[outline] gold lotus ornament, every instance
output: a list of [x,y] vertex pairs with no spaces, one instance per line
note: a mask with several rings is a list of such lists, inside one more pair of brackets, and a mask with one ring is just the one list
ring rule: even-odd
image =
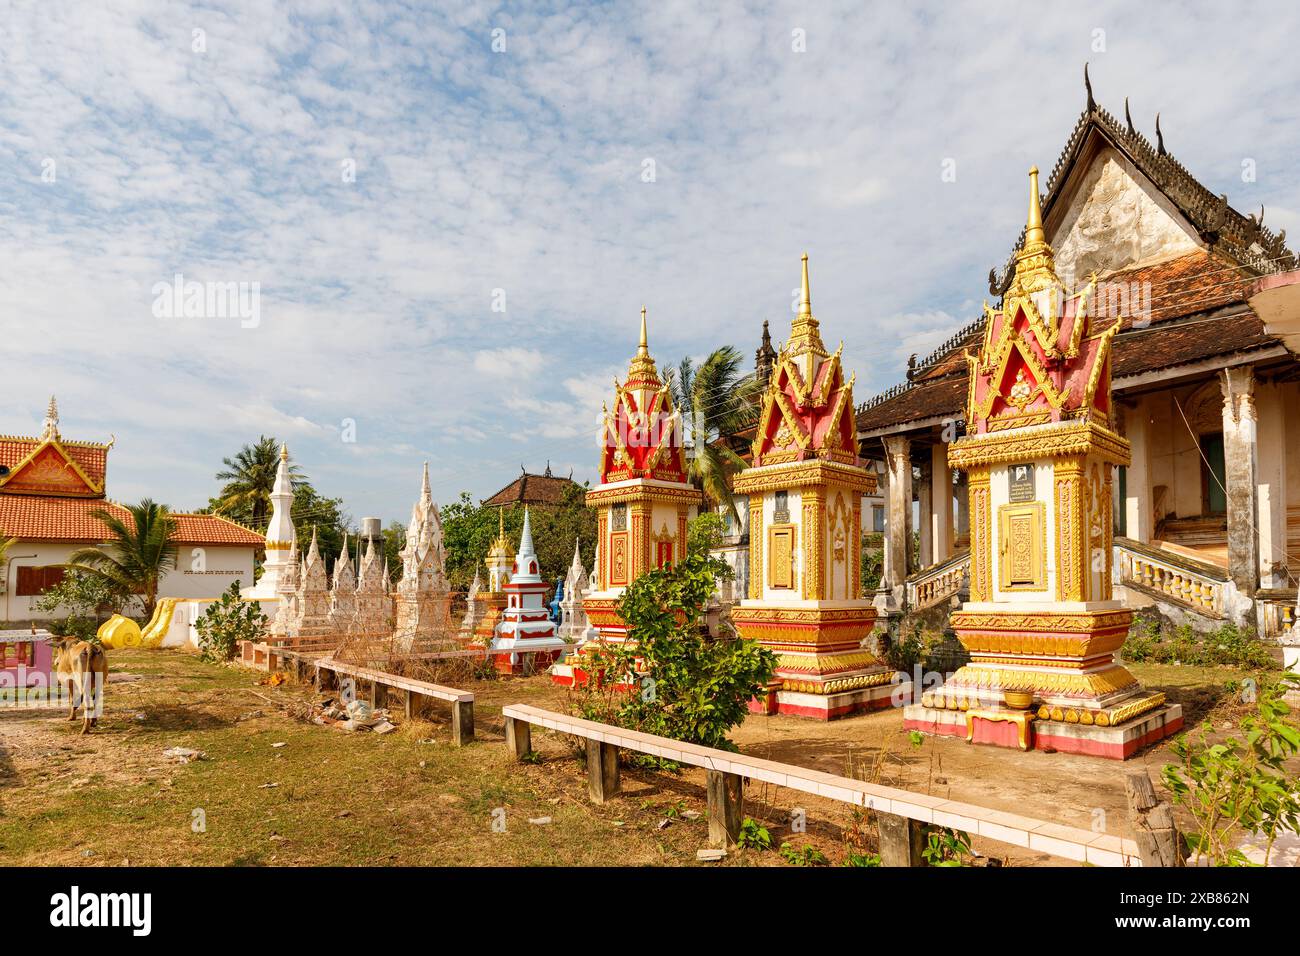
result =
[[1016,690],[1008,689],[1003,691],[1003,702],[1008,707],[1017,710],[1026,710],[1033,706],[1033,692],[1026,690]]

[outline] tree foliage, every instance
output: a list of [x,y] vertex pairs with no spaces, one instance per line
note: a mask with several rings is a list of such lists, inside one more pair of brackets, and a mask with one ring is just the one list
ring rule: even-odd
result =
[[[468,589],[476,573],[484,571],[484,560],[499,531],[499,522],[503,521],[512,554],[517,549],[522,529],[524,508],[518,507],[502,509],[475,504],[468,492],[462,492],[459,499],[441,510],[447,574],[453,588]],[[579,542],[583,562],[589,571],[593,563],[596,538],[596,515],[585,504],[585,487],[575,486],[566,489],[560,505],[552,507],[535,507],[530,510],[530,520],[541,576],[552,583],[566,574],[572,561],[575,539]]]
[[[708,553],[717,527],[705,521],[691,537],[687,555],[678,564],[646,572],[625,590],[619,612],[628,625],[634,646],[606,645],[594,652],[591,669],[604,677],[579,691],[582,713],[623,726],[702,745],[735,750],[726,734],[746,718],[749,701],[761,693],[774,672],[776,656],[755,642],[729,635],[711,637],[705,625],[705,609],[720,580],[730,579],[733,571],[725,561]],[[615,687],[631,678],[635,682],[630,692],[620,692]]]
[[1196,833],[1186,835],[1189,850],[1219,866],[1250,866],[1250,861],[1238,846],[1243,837],[1262,836],[1265,842],[1265,866],[1277,836],[1283,831],[1300,832],[1300,777],[1288,762],[1300,749],[1300,730],[1289,717],[1290,709],[1283,698],[1288,688],[1300,687],[1300,677],[1288,672],[1278,680],[1267,680],[1256,689],[1257,711],[1240,720],[1240,735],[1215,741],[1211,722],[1203,722],[1197,735],[1183,734],[1169,744],[1180,763],[1164,766],[1161,777],[1176,801],[1195,819]]
[[711,353],[697,366],[690,357],[682,358],[677,367],[668,370],[666,377],[675,405],[681,412],[686,432],[688,475],[712,503],[724,505],[736,514],[730,486],[730,477],[747,466],[745,461],[731,449],[725,440],[752,424],[761,387],[757,380],[743,372],[745,361],[733,346],[722,346]]
[[[217,497],[212,500],[211,507],[214,512],[231,518],[259,531],[265,529],[269,521],[272,508],[271,496],[279,466],[281,444],[275,438],[263,435],[253,444],[244,446],[232,457],[223,459],[224,470],[217,472],[216,479],[225,483]],[[290,460],[288,465],[290,477],[295,493],[307,482],[298,466]]]
[[47,614],[62,612],[64,616],[49,622],[50,631],[58,635],[72,635],[82,639],[89,639],[94,636],[100,623],[115,613],[121,613],[127,601],[111,581],[101,576],[70,568],[60,582],[46,589],[35,603],[35,609]]
[[159,582],[165,574],[176,567],[177,549],[172,542],[176,526],[167,507],[146,498],[137,504],[125,506],[129,514],[126,520],[104,509],[95,509],[89,513],[104,524],[108,532],[108,543],[101,548],[90,547],[79,549],[70,556],[68,567],[99,577],[110,585],[114,593],[124,598],[134,595],[139,597],[145,618],[151,617],[157,601]]

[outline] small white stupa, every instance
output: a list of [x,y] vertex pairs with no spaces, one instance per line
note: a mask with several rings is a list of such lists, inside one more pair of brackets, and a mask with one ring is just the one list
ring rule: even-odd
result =
[[279,463],[271,496],[272,514],[266,533],[265,556],[262,574],[256,584],[241,591],[241,597],[250,600],[276,600],[293,587],[288,581],[294,578],[295,557],[290,555],[296,539],[291,514],[294,495],[289,470],[287,446],[282,444]]
[[548,586],[541,576],[532,536],[529,512],[526,508],[520,544],[510,579],[502,587],[508,598],[500,621],[496,626],[491,648],[498,673],[522,673],[529,669],[539,670],[554,662],[566,649],[565,641],[561,638],[545,604],[545,593]]

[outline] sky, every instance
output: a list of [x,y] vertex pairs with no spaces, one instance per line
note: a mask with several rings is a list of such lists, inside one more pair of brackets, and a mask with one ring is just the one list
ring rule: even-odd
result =
[[[902,379],[908,354],[924,354],[979,315],[990,267],[1003,264],[1024,221],[1027,167],[1051,168],[1085,105],[1084,61],[1098,102],[1119,117],[1128,95],[1136,125],[1152,139],[1157,110],[1168,149],[1214,192],[1295,236],[1300,228],[1300,74],[1294,67],[1300,12],[1294,4],[715,3],[518,4],[72,2],[0,3],[0,434],[37,434],[50,393],[58,394],[64,438],[116,442],[109,458],[108,495],[124,502],[150,496],[180,509],[206,505],[222,460],[262,434],[281,438],[321,494],[342,497],[351,515],[406,519],[428,460],[435,499],[485,498],[528,469],[595,479],[599,412],[635,349],[641,306],[647,307],[651,350],[662,368],[728,343],[752,357],[766,318],[778,343],[787,334],[801,253],[809,253],[813,310],[829,345],[842,340],[858,403]],[[171,295],[178,274],[205,292],[242,282],[244,312]]]

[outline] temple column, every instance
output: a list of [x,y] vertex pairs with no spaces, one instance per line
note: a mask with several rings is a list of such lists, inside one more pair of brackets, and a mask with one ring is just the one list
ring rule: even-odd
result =
[[934,562],[934,502],[932,494],[931,469],[929,463],[921,465],[917,490],[919,531],[918,564],[918,570],[931,566]]
[[1272,383],[1258,388],[1258,470],[1257,480],[1260,582],[1265,587],[1284,587],[1287,575],[1280,568],[1287,563],[1287,493],[1285,395],[1281,386]]
[[941,442],[932,446],[930,471],[931,476],[932,526],[932,563],[942,562],[950,557],[953,551],[953,510],[952,471],[948,464],[947,445]]
[[1258,509],[1257,461],[1256,450],[1258,422],[1254,398],[1255,378],[1252,366],[1240,366],[1223,370],[1219,375],[1223,396],[1224,452],[1226,477],[1229,571],[1232,580],[1242,594],[1252,598],[1258,586],[1259,562],[1259,540],[1254,525]]
[[883,438],[886,455],[886,469],[888,477],[888,488],[885,556],[885,586],[891,593],[894,607],[902,604],[903,584],[908,572],[908,564],[912,494],[912,479],[909,438],[900,435]]
[[1131,445],[1132,459],[1126,473],[1125,509],[1127,537],[1145,543],[1150,543],[1153,535],[1153,524],[1151,514],[1152,502],[1148,456],[1150,416],[1143,400],[1139,400],[1137,407],[1125,415],[1126,435]]

